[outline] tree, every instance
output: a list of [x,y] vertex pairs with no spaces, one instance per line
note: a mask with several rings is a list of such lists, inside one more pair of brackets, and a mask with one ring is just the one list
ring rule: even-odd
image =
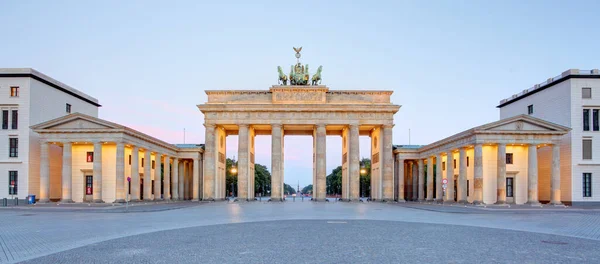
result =
[[[361,172],[360,177],[360,187],[359,185],[360,191],[360,195],[363,196],[368,197],[370,196],[371,176],[371,160],[367,158],[363,158],[360,162],[364,167],[366,171],[364,175]],[[362,165],[361,168],[362,170]]]
[[284,183],[284,192],[286,195],[295,194],[296,192],[296,191],[293,187],[289,185]]
[[302,190],[302,192],[303,194],[312,193],[313,189],[313,185],[311,184],[307,186],[305,186]]
[[327,194],[341,194],[342,178],[342,168],[343,167],[339,166],[333,170],[331,174],[329,174],[326,178],[326,190]]
[[236,192],[235,192],[237,195],[237,173],[233,174],[231,171],[231,169],[234,163],[236,163],[237,162],[233,160],[228,158],[226,160],[226,171],[225,169],[226,175],[226,187],[225,185],[226,190],[226,194],[228,197],[231,193],[232,191],[231,187],[233,182],[233,187]]
[[270,194],[271,186],[270,188],[271,182],[271,175],[267,169],[266,166],[259,164],[255,164],[255,193],[259,193],[263,196],[266,196],[269,192]]

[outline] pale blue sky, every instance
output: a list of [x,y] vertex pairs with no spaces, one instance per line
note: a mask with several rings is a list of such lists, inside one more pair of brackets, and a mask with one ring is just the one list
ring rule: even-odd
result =
[[[403,106],[395,117],[394,144],[408,144],[408,128],[412,131],[411,144],[427,144],[472,127],[498,119],[497,101],[571,68],[587,69],[600,68],[600,31],[598,17],[599,1],[363,1],[352,5],[350,1],[78,1],[1,1],[0,6],[2,33],[0,40],[0,67],[32,67],[99,99],[101,104],[100,117],[129,126],[172,143],[181,143],[185,127],[187,143],[204,143],[203,116],[194,105],[207,101],[204,89],[266,89],[277,82],[276,66],[288,67],[295,61],[292,46],[303,46],[303,62],[310,64],[312,69],[323,64],[323,83],[333,89],[393,90],[392,102]],[[286,137],[285,182],[294,186],[311,184],[312,179],[312,142],[310,137]],[[328,172],[340,164],[340,137],[328,137]],[[270,166],[270,137],[262,136],[257,139],[256,162]],[[229,136],[227,157],[231,157],[237,153],[237,139]],[[368,138],[361,137],[361,156],[369,157]]]

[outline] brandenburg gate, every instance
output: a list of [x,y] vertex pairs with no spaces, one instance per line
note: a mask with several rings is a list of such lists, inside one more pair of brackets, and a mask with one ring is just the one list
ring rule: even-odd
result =
[[[331,90],[324,85],[320,85],[322,66],[309,83],[308,65],[293,64],[288,78],[278,66],[280,85],[275,85],[266,90],[207,90],[208,102],[197,106],[204,115],[206,133],[203,175],[203,200],[225,199],[226,136],[231,135],[238,135],[238,200],[254,200],[254,159],[256,135],[272,135],[271,199],[276,201],[283,200],[284,172],[284,135],[304,135],[313,137],[313,200],[322,201],[326,200],[326,135],[342,136],[342,199],[349,201],[359,200],[359,172],[360,168],[359,135],[365,135],[371,138],[371,195],[373,200],[389,201],[394,199],[394,163],[392,140],[393,117],[400,107],[391,103],[390,98],[392,91],[356,90]],[[298,60],[301,49],[295,49]]]

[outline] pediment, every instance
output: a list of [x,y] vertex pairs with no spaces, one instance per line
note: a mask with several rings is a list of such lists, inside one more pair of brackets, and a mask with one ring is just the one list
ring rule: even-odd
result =
[[97,118],[84,115],[80,114],[72,114],[59,118],[37,125],[31,128],[38,130],[88,130],[111,129],[119,129],[123,128],[122,126],[103,120]]
[[91,121],[82,119],[77,119],[75,120],[71,120],[67,122],[59,124],[56,125],[51,127],[47,127],[46,129],[106,129],[115,128],[106,125]]
[[527,116],[518,116],[514,117],[505,119],[485,125],[476,130],[481,131],[509,131],[518,132],[522,131],[541,132],[565,132],[569,130],[569,128],[556,124],[543,120]]

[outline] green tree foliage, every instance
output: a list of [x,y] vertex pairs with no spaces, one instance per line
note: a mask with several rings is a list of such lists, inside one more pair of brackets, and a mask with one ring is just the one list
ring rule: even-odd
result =
[[235,191],[236,195],[237,195],[237,173],[233,174],[231,170],[233,165],[236,161],[233,160],[227,157],[226,162],[226,190],[226,196],[230,196],[232,191],[231,187],[233,182],[233,187]]
[[287,195],[295,194],[296,192],[296,191],[293,187],[289,185],[284,183],[284,193]]
[[342,168],[343,167],[339,166],[333,170],[331,174],[329,174],[326,178],[326,190],[327,194],[341,194],[342,178]]
[[[271,174],[264,165],[259,164],[255,164],[255,191],[257,194],[260,193],[265,196],[270,192]],[[234,160],[227,158],[226,161],[226,194],[229,196],[232,190],[231,188],[233,182],[233,191],[234,189],[237,196],[237,183],[238,177],[237,173],[233,173],[231,169],[236,162]]]
[[313,187],[313,185],[311,184],[307,186],[302,189],[302,192],[303,194],[312,193]]
[[362,164],[361,169],[362,169],[364,165],[365,172],[364,174],[360,173],[360,195],[364,197],[370,197],[371,176],[371,160],[367,158],[363,158],[360,163]]

